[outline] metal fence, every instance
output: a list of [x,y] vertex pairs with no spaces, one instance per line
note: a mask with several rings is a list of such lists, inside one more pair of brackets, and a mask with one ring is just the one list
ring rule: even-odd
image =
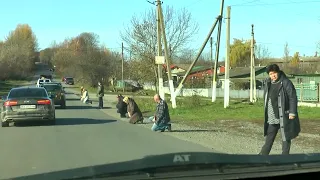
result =
[[295,86],[297,94],[298,101],[303,102],[319,102],[319,84],[295,84]]
[[[320,102],[319,94],[319,84],[295,84],[296,91],[297,93],[297,97],[299,102]],[[196,94],[205,97],[211,97],[212,95],[212,89],[210,88],[195,88],[193,89],[183,88],[180,94],[180,96],[190,96],[194,94]],[[230,93],[230,97],[233,98],[240,98],[244,99],[250,97],[250,90],[232,90],[231,88]],[[217,97],[224,97],[224,90],[220,88],[217,88]],[[263,98],[263,90],[258,90],[257,88],[257,98]],[[143,89],[155,90],[155,86],[150,85],[150,86],[145,85]],[[168,87],[164,87],[165,93],[170,94],[170,92]]]

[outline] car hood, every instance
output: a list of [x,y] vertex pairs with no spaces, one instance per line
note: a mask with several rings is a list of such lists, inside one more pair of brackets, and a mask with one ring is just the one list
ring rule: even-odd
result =
[[[273,172],[276,168],[280,172],[281,168],[279,166],[289,165],[292,170],[292,167],[298,168],[306,164],[310,163],[317,167],[319,172],[320,162],[320,154],[305,154],[283,155],[271,155],[267,156],[257,155],[237,155],[214,153],[192,152],[183,152],[181,153],[175,153],[160,155],[149,156],[139,159],[124,162],[100,165],[86,167],[66,170],[33,175],[14,178],[15,179],[30,179],[34,180],[41,179],[48,179],[46,180],[55,179],[92,179],[100,177],[114,177],[126,174],[136,174],[137,172],[144,173],[144,175],[159,172],[163,172],[168,173],[177,170],[178,167],[182,167],[185,172],[195,169],[191,167],[202,165],[202,166],[196,170],[202,170],[208,168],[213,169],[217,169],[216,173],[223,173],[223,168],[227,169],[229,167],[236,167],[235,170],[239,169],[239,167],[259,167],[264,168],[273,167]],[[254,171],[256,174],[259,169],[255,169]],[[262,172],[266,172],[265,168]],[[264,173],[260,173],[261,176]]]

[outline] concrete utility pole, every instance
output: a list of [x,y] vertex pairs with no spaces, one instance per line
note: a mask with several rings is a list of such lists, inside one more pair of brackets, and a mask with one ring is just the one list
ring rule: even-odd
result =
[[165,27],[163,15],[162,10],[161,3],[159,3],[158,5],[157,3],[159,10],[160,18],[160,22],[162,33],[162,38],[164,46],[165,58],[167,68],[167,72],[169,84],[169,87],[171,96],[172,108],[176,108],[176,100],[175,98],[176,96],[174,92],[174,87],[171,72],[171,62],[170,55],[168,49],[167,40],[165,31]]
[[251,27],[252,25],[251,37],[252,35],[251,44],[251,63],[250,67],[251,71],[250,76],[250,101],[251,103],[256,102],[256,86],[255,69],[255,64],[254,47],[254,26],[252,23]]
[[[224,0],[221,0],[221,8],[220,14],[216,19],[216,20],[210,30],[209,33],[206,38],[200,49],[200,50],[197,55],[195,60],[193,61],[191,65],[188,69],[182,80],[177,88],[175,92],[175,95],[179,94],[183,86],[183,83],[186,81],[187,77],[198,60],[202,53],[208,41],[211,36],[211,35],[215,28],[218,23],[218,22],[222,22],[223,10],[224,4]],[[218,42],[217,40],[217,49],[219,49],[220,41],[220,37]],[[219,58],[216,58],[216,63],[218,59]],[[217,56],[219,56],[219,53],[217,53]],[[221,33],[221,29],[220,27],[220,31]],[[215,68],[215,72],[216,74],[216,70]]]
[[[161,1],[159,0],[157,0],[156,4],[157,8],[157,12],[156,10],[157,16],[157,44],[158,48],[157,51],[157,55],[158,57],[162,56],[162,52],[161,35],[161,25],[160,18],[161,20],[160,13],[161,8],[160,10]],[[163,86],[163,82],[162,67],[163,64],[158,64],[158,89],[160,97],[164,100],[165,100],[165,95]]]
[[230,86],[229,72],[230,68],[229,69],[230,63],[230,22],[231,6],[228,6],[227,8],[227,12],[226,35],[226,52],[225,69],[225,79],[224,96],[224,108],[226,108],[229,106]]
[[121,52],[122,59],[121,57],[122,61],[122,84],[123,88],[122,86],[123,93],[125,91],[125,87],[123,86],[125,86],[124,79],[124,46],[122,41],[122,54]]

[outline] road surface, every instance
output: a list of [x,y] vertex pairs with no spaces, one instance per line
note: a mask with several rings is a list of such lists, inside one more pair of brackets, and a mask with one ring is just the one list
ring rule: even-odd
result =
[[[199,145],[177,139],[173,137],[164,135],[163,133],[153,132],[149,129],[144,128],[121,121],[115,119],[95,107],[83,105],[75,94],[67,94],[67,109],[61,109],[57,107],[56,112],[57,124],[52,126],[37,124],[20,125],[12,127],[0,128],[0,142],[1,146],[0,161],[0,179],[10,178],[34,174],[56,171],[116,162],[126,161],[143,157],[149,155],[177,152],[195,151],[208,152],[212,152],[212,150]],[[42,72],[37,72],[36,78]]]

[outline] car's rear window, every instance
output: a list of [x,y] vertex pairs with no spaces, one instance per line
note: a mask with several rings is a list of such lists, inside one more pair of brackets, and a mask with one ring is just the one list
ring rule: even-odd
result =
[[73,78],[66,78],[66,80],[73,80]]
[[14,89],[9,92],[8,97],[9,98],[13,98],[30,97],[46,97],[48,96],[46,90],[41,88],[27,88],[25,89]]
[[57,85],[44,85],[43,87],[48,91],[58,91],[62,89],[61,86]]

